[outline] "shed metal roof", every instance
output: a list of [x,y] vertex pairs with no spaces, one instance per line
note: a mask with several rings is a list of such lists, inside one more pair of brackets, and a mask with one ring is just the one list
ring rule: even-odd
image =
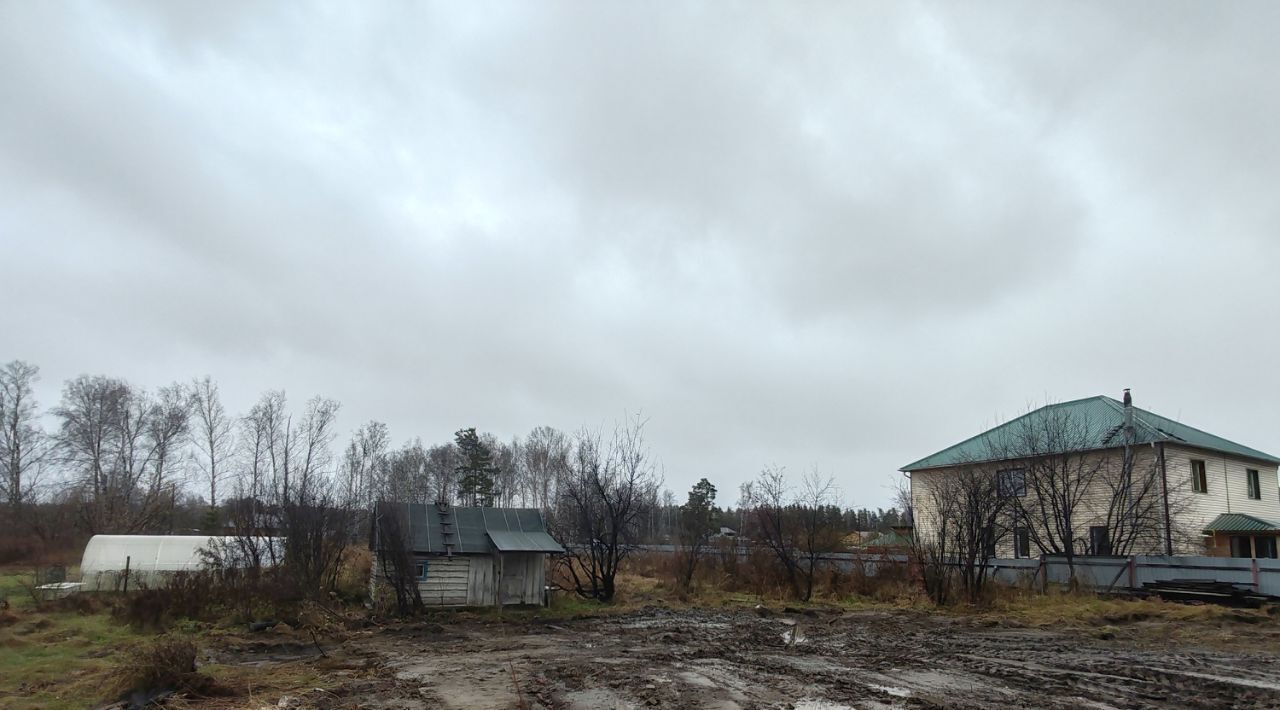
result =
[[496,549],[502,552],[534,552],[561,553],[566,550],[548,534],[544,532],[492,531],[488,535]]
[[1219,515],[1205,527],[1205,532],[1262,532],[1266,531],[1273,532],[1280,531],[1280,524],[1250,515],[1238,513],[1225,513]]
[[[439,506],[425,504],[380,502],[377,509],[384,514],[391,514],[394,508],[406,512],[409,525],[409,535],[415,553],[446,553],[445,530],[450,529],[455,533],[452,538],[455,544],[452,552],[458,554],[488,554],[496,549],[502,551],[523,551],[564,552],[563,548],[548,534],[540,510],[521,508],[464,507],[451,506],[444,516]],[[449,527],[444,526],[446,518],[452,523]],[[502,540],[500,544],[495,534]]]
[[[1079,440],[1086,443],[1079,450],[1098,450],[1123,446],[1124,404],[1110,397],[1099,396],[1042,407],[931,455],[901,467],[902,472],[997,460],[991,453],[1003,449],[1000,443],[1017,434],[1020,426],[1032,417],[1059,416],[1081,428]],[[1210,450],[1279,465],[1280,458],[1209,433],[1134,406],[1135,445],[1165,442]]]

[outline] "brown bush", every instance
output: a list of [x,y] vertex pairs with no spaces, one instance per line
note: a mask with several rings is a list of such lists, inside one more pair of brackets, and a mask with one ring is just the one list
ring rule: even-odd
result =
[[362,603],[369,598],[370,582],[372,573],[373,553],[366,547],[353,545],[344,549],[340,563],[336,591],[338,597],[343,601],[351,603]]
[[189,696],[204,697],[223,693],[212,679],[198,672],[196,666],[198,649],[195,643],[189,639],[175,636],[163,636],[132,651],[119,666],[113,695],[121,700],[140,707],[170,693],[181,693]]

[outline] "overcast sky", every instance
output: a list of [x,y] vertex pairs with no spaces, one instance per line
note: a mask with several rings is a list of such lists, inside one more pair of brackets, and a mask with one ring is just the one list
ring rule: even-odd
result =
[[342,435],[370,418],[388,422],[395,440],[447,441],[459,426],[475,426],[505,439],[539,426],[608,428],[627,411],[643,411],[669,487],[681,493],[702,475],[719,485],[724,503],[766,463],[834,474],[849,505],[888,505],[899,467],[1039,403],[1133,390],[1136,404],[1274,454],[1280,451],[1280,305],[1275,282],[1280,246],[1280,3],[628,3],[72,3],[0,0],[0,361],[22,358],[42,367],[41,405],[55,405],[64,380],[83,373],[116,375],[148,388],[209,373],[221,383],[229,409],[243,412],[264,389],[284,388],[297,405],[316,393],[342,401]]

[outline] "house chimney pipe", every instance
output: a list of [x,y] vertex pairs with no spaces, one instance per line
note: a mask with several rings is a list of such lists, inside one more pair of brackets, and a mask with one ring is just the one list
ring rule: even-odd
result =
[[1124,420],[1124,425],[1127,433],[1132,435],[1133,431],[1133,413],[1132,398],[1129,387],[1123,390]]

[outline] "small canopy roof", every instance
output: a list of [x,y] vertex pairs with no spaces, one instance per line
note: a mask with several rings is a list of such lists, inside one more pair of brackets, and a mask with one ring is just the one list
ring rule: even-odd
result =
[[511,531],[490,531],[488,535],[496,549],[502,552],[530,552],[563,553],[565,549],[551,537],[548,533],[536,531],[531,532]]
[[1280,532],[1280,523],[1274,522],[1254,516],[1240,513],[1225,513],[1219,515],[1205,527],[1205,532]]

